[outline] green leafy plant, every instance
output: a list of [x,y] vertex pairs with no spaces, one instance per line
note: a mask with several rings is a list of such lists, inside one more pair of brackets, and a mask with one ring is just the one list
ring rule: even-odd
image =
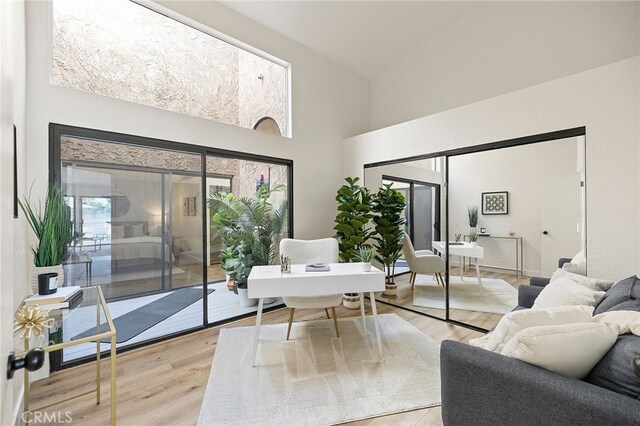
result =
[[402,193],[391,188],[391,184],[387,184],[382,186],[374,197],[373,208],[374,214],[373,220],[375,232],[372,238],[375,242],[375,246],[377,251],[375,258],[385,266],[387,283],[393,283],[394,267],[395,261],[399,258],[403,245],[405,218],[404,220],[403,213],[405,206],[405,199]]
[[475,227],[477,226],[478,218],[478,206],[477,206],[468,207],[469,226],[471,227]]
[[72,239],[72,225],[70,207],[65,204],[63,194],[59,184],[49,186],[43,209],[42,205],[34,206],[27,197],[22,201],[18,200],[21,209],[24,213],[27,221],[37,238],[38,242],[37,246],[31,248],[34,258],[35,267],[53,266],[60,265],[68,256],[68,245]]
[[340,187],[337,192],[336,200],[338,203],[338,213],[335,220],[336,237],[339,242],[339,253],[340,259],[344,262],[350,262],[356,259],[357,252],[366,242],[372,233],[368,230],[368,225],[373,215],[371,214],[372,202],[372,195],[368,189],[357,184],[359,178],[346,177],[345,180],[347,184]]
[[372,261],[374,255],[374,251],[372,247],[369,245],[362,245],[364,246],[360,247],[355,257],[357,261],[368,263]]
[[478,238],[478,235],[474,233],[471,233],[468,237],[470,242],[477,242]]
[[283,189],[285,185],[276,185],[270,189],[265,185],[261,185],[252,197],[240,197],[236,195],[223,192],[211,194],[208,200],[208,205],[211,212],[212,240],[221,236],[226,248],[221,254],[221,266],[230,276],[234,277],[239,287],[246,287],[246,280],[253,266],[273,264],[279,242],[284,236],[284,232],[287,219],[287,203],[283,202],[276,210],[269,201],[272,194]]

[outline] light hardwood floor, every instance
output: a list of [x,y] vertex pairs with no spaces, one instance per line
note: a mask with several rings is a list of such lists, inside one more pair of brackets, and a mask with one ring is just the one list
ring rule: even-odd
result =
[[[236,327],[254,325],[255,319],[249,318],[229,324],[192,333],[188,335],[120,354],[117,361],[118,425],[192,425],[196,424],[208,379],[220,329],[224,327]],[[91,389],[95,379],[95,362],[54,373],[50,378],[32,384],[32,399],[34,406],[67,396],[74,392]],[[71,411],[74,425],[106,425],[109,421],[110,402],[108,395],[109,359],[103,359],[102,373],[103,381],[103,403],[96,405],[94,396],[90,395],[53,407],[47,410]],[[379,313],[395,313],[437,341],[448,339],[464,341],[483,335],[477,332],[402,309],[379,303],[378,308]],[[365,420],[352,423],[358,425],[402,424],[411,425],[441,424],[440,407],[434,407]],[[288,309],[282,309],[263,314],[263,324],[285,323],[288,318]],[[297,321],[324,319],[323,310],[305,310],[295,317]],[[401,286],[399,302],[407,298],[408,274],[397,279]],[[503,278],[516,287],[525,281],[506,274],[494,274],[498,278]],[[359,310],[348,310],[341,307],[337,309],[339,318],[359,315]],[[482,317],[493,314],[473,313],[473,319],[482,324],[490,320]],[[368,303],[366,312],[370,314]]]

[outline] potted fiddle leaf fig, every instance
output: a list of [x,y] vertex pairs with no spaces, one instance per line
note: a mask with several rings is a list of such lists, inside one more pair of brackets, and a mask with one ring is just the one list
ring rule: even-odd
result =
[[34,264],[31,276],[31,286],[34,293],[38,293],[38,275],[46,273],[57,273],[59,285],[64,285],[64,271],[62,263],[68,258],[68,247],[72,239],[72,232],[73,224],[71,220],[71,209],[65,202],[61,186],[53,183],[48,189],[43,208],[40,204],[36,206],[27,198],[18,201],[20,208],[24,212],[27,222],[37,238],[37,245],[31,248]]
[[397,286],[394,281],[395,267],[395,263],[400,256],[403,245],[405,220],[403,214],[405,206],[405,199],[402,193],[391,188],[391,184],[386,184],[381,187],[374,197],[373,208],[374,216],[372,220],[374,224],[375,231],[372,237],[375,243],[376,252],[375,259],[384,264],[386,275],[386,279],[384,296],[390,298],[396,298]]
[[[348,177],[344,179],[347,183],[339,188],[335,199],[338,203],[335,229],[339,247],[339,254],[341,262],[349,262],[358,261],[358,251],[365,245],[371,234],[368,226],[372,216],[371,212],[372,196],[368,188],[358,185],[359,177]],[[345,293],[343,300],[344,306],[349,309],[357,309],[359,305],[359,293]]]
[[[253,266],[274,264],[275,256],[279,242],[284,236],[287,219],[287,203],[283,202],[277,209],[273,207],[269,199],[274,192],[283,190],[284,185],[275,185],[270,189],[265,185],[261,185],[252,197],[240,197],[236,195],[223,192],[212,194],[207,201],[211,212],[212,240],[221,236],[226,248],[221,254],[221,266],[234,282],[233,290],[239,295],[239,303],[243,306],[251,306],[257,302],[247,297],[247,279]],[[265,300],[264,304],[273,303],[274,300]]]

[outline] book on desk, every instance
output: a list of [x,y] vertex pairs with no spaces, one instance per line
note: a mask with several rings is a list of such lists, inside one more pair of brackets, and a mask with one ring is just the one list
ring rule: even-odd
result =
[[81,290],[80,286],[71,286],[69,287],[59,287],[55,293],[47,295],[40,295],[36,294],[28,297],[24,302],[26,306],[39,305],[41,309],[46,310],[61,309],[72,308],[78,305],[82,300],[83,293]]
[[311,263],[305,265],[305,271],[308,272],[325,272],[330,271],[330,267],[328,264],[324,263]]

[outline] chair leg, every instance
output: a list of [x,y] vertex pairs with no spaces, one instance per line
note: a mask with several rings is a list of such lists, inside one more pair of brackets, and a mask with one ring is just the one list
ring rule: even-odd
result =
[[295,308],[291,308],[289,317],[287,333],[286,340],[289,340],[291,328],[295,310]]
[[330,316],[327,308],[323,309],[325,310],[326,315],[328,319],[331,319],[331,316]]
[[336,334],[337,338],[340,338],[337,319],[335,308],[336,307],[332,307],[332,311],[334,326],[335,326]]

